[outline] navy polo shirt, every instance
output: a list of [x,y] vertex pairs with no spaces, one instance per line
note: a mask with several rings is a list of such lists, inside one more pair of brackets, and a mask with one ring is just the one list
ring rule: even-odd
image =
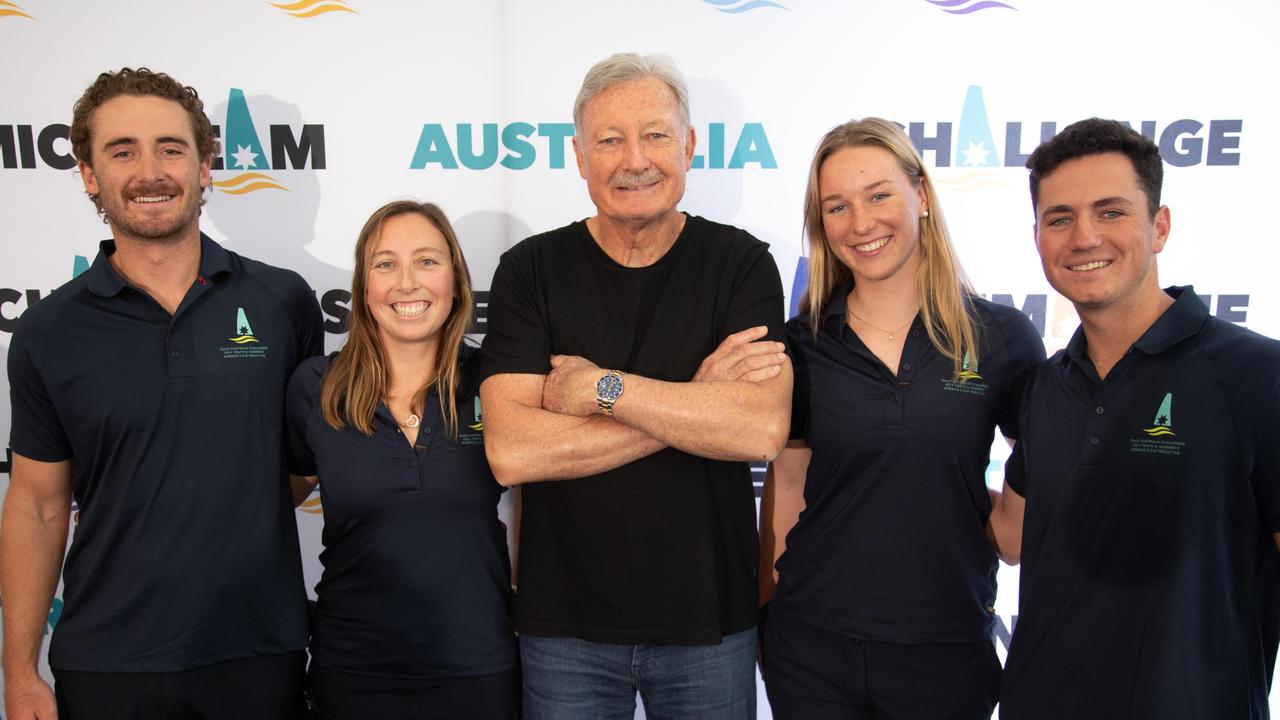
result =
[[1007,467],[1008,484],[1026,498],[1019,610],[1002,690],[1001,715],[1005,718],[1266,718],[1268,666],[1275,653],[1276,548],[1271,534],[1280,530],[1280,343],[1213,317],[1190,288],[1170,288],[1175,301],[1101,381],[1087,355],[1085,334],[1078,329],[1067,347],[1039,369],[1027,391],[1021,440]]
[[56,669],[103,672],[179,671],[231,659],[296,651],[306,645],[306,602],[284,454],[284,390],[290,372],[301,359],[321,351],[321,318],[315,297],[300,275],[237,256],[202,235],[199,274],[173,316],[145,293],[127,284],[107,262],[115,243],[105,240],[91,268],[22,314],[7,355],[13,415],[12,451],[37,461],[70,461],[78,520],[63,570],[65,606],[52,637],[49,662]]
[[996,426],[1008,437],[1018,437],[1017,413],[1023,383],[1044,356],[1043,343],[1027,318],[1017,310],[974,298],[971,305],[979,334],[979,362],[966,382],[954,377],[953,361],[940,353],[930,340],[919,316],[907,335],[896,376],[870,351],[846,323],[845,299],[852,286],[845,284],[824,308],[816,337],[806,314],[787,323],[788,340],[795,367],[792,438],[803,438],[812,452],[804,487],[805,508],[787,538],[787,547],[777,564],[780,578],[772,609],[843,635],[896,643],[974,642],[991,638],[998,558],[984,531],[991,508],[984,478]]
[[506,533],[495,510],[503,488],[494,480],[486,460],[478,392],[479,353],[465,348],[456,402],[459,422],[457,439],[446,431],[435,391],[427,396],[418,437],[412,448],[384,404],[374,414],[374,435],[368,437],[350,425],[335,430],[323,419],[319,402],[322,379],[331,359],[319,357],[306,361],[294,374],[287,393],[291,445],[295,474],[318,475],[324,515],[322,564],[310,651],[314,662],[325,669],[390,678],[449,678],[502,672],[517,665]]

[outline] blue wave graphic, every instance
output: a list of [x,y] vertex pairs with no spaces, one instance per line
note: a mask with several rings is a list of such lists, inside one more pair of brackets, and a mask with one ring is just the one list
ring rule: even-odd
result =
[[[989,9],[1002,8],[1017,11],[1017,7],[995,0],[981,0],[977,2],[970,0],[925,0],[950,14],[964,15]],[[958,7],[965,5],[968,7]]]
[[776,8],[784,10],[789,10],[785,6],[772,0],[748,0],[744,2],[741,0],[702,0],[702,2],[714,6],[716,10],[723,13],[734,14],[741,13],[764,8]]

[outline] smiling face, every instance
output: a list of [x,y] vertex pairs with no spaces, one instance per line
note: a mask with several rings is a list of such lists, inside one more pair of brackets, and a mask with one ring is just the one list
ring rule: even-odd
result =
[[433,350],[439,342],[440,332],[451,312],[454,302],[454,274],[449,245],[440,230],[429,220],[417,213],[404,213],[385,219],[377,237],[370,243],[365,284],[365,300],[378,329],[378,335],[384,349],[399,344],[425,344]]
[[587,182],[589,193],[600,216],[620,222],[641,224],[662,219],[676,213],[676,206],[684,194],[686,173],[691,164],[695,142],[693,129],[684,125],[675,93],[661,80],[652,77],[615,84],[600,92],[584,106],[581,133],[572,140],[580,174]]
[[1105,152],[1065,161],[1041,180],[1036,210],[1036,241],[1046,277],[1055,290],[1072,302],[1080,312],[1135,307],[1132,303],[1160,295],[1155,256],[1163,249],[1170,227],[1168,208],[1160,207],[1153,216],[1129,158],[1118,152]]
[[119,95],[101,104],[92,114],[89,122],[92,164],[81,162],[79,166],[86,191],[100,199],[105,218],[117,237],[141,241],[177,242],[197,234],[202,192],[209,185],[212,157],[200,158],[187,112],[178,102],[154,96]]
[[928,204],[923,189],[914,185],[892,154],[874,145],[839,149],[824,161],[818,173],[818,187],[823,230],[832,253],[852,272],[856,283],[878,282],[908,276],[913,282],[921,262],[919,235],[919,217]]

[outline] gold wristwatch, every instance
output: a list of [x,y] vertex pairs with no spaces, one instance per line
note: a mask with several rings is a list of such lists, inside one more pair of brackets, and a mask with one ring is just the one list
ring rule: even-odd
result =
[[623,392],[622,372],[617,370],[610,370],[596,382],[597,401],[599,411],[612,417],[614,405]]

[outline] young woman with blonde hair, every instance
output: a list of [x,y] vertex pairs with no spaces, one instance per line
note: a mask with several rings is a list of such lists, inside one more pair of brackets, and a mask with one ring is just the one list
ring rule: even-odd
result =
[[994,498],[986,490],[985,473],[995,429],[1016,438],[1020,390],[1028,371],[1044,357],[1043,344],[1029,321],[1019,312],[976,297],[958,263],[929,174],[906,135],[890,121],[869,118],[836,126],[820,142],[809,173],[804,216],[810,251],[809,286],[786,330],[795,369],[791,442],[769,469],[762,504],[761,603],[768,602],[768,621],[763,632],[763,673],[775,718],[987,718],[996,702],[1000,671],[992,640],[997,552],[986,526]]

